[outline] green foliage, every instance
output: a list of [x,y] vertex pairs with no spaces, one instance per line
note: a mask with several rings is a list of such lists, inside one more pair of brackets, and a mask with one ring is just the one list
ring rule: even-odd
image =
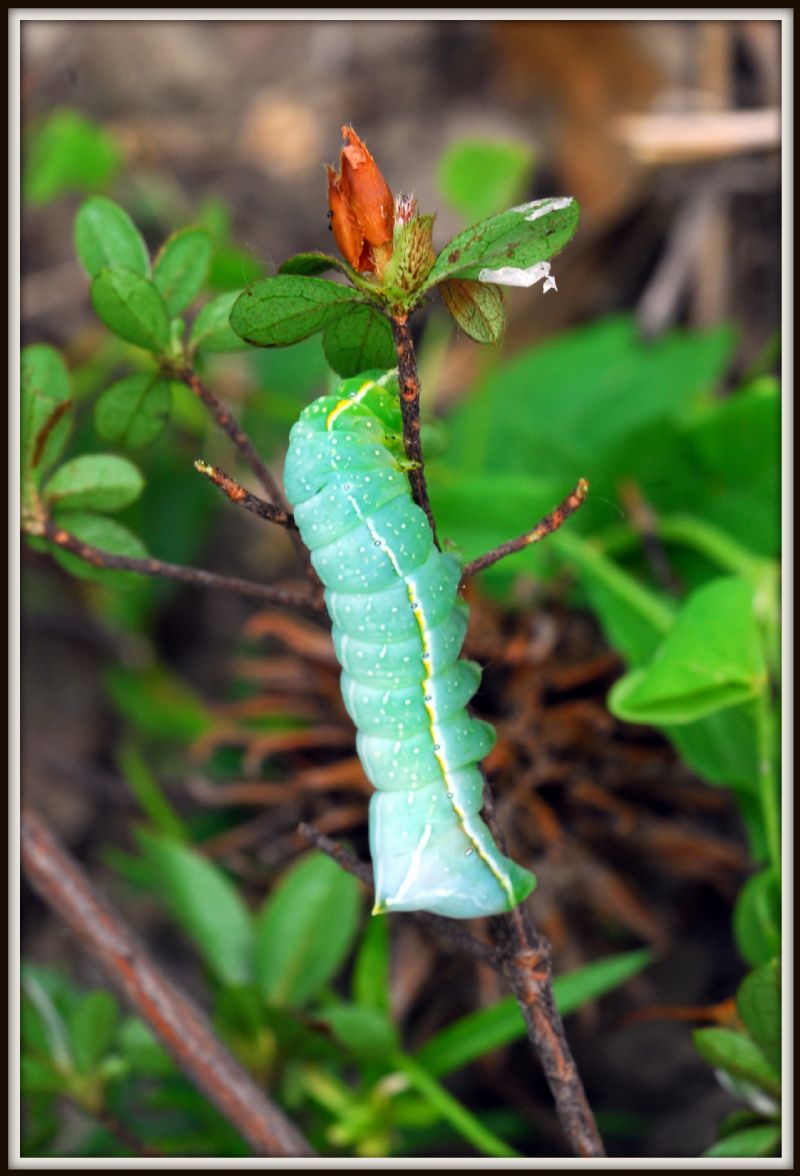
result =
[[370,369],[385,369],[395,366],[396,360],[391,330],[387,319],[371,306],[357,305],[348,309],[324,328],[322,339],[324,353],[329,366],[345,379]]
[[493,216],[457,235],[442,250],[425,282],[426,290],[446,279],[479,279],[482,271],[510,267],[525,269],[551,258],[567,245],[578,228],[579,206],[573,198],[559,198],[554,200],[535,201]]
[[711,1065],[724,1070],[735,1077],[760,1088],[770,1095],[777,1096],[780,1092],[780,1075],[769,1062],[763,1052],[751,1038],[735,1031],[723,1028],[711,1027],[696,1030],[692,1036],[699,1052]]
[[755,699],[765,688],[766,672],[751,587],[743,578],[725,577],[710,582],[692,594],[646,667],[633,671],[618,681],[609,696],[609,707],[614,714],[629,721],[668,725],[689,723],[722,709]]
[[153,886],[182,928],[192,940],[203,958],[216,977],[223,983],[238,984],[247,982],[252,974],[253,930],[250,915],[235,886],[217,866],[186,845],[166,836],[157,836],[140,830],[138,839],[153,873]]
[[142,476],[135,466],[124,458],[109,454],[82,455],[62,464],[46,484],[44,495],[49,506],[56,510],[82,510],[89,508],[105,512],[113,512],[129,505],[136,500],[142,491],[144,484]]
[[131,449],[140,449],[150,444],[160,436],[169,418],[172,407],[172,382],[152,372],[127,376],[107,388],[98,399],[95,406],[94,422],[97,433],[104,441]]
[[729,1133],[702,1154],[706,1157],[712,1158],[757,1157],[766,1157],[775,1155],[778,1151],[781,1135],[781,1130],[778,1124],[762,1123]]
[[324,329],[355,303],[362,303],[365,297],[351,288],[318,278],[289,275],[278,275],[257,282],[243,291],[235,303],[230,316],[230,325],[241,338],[256,346],[285,346],[299,341]]
[[167,352],[171,337],[168,311],[162,296],[151,281],[130,269],[114,268],[100,270],[93,280],[91,288],[91,301],[97,315],[113,332],[125,340],[156,354]]
[[506,324],[505,301],[501,290],[498,286],[467,279],[451,279],[439,283],[439,292],[448,310],[458,326],[471,338],[479,343],[497,345],[502,338]]
[[265,999],[274,1004],[300,1007],[315,996],[337,971],[352,948],[357,928],[360,905],[358,882],[323,854],[312,853],[300,860],[284,877],[281,883],[266,901],[257,918],[255,952],[257,984]]
[[780,887],[776,872],[772,869],[764,869],[749,878],[738,897],[734,910],[733,925],[737,946],[744,959],[752,966],[767,964],[780,953],[781,937],[780,912]]
[[737,1008],[746,1028],[773,1068],[779,1072],[781,1059],[781,1020],[780,969],[776,959],[752,972],[744,979],[737,993]]
[[142,277],[146,277],[150,270],[149,255],[144,240],[126,211],[108,198],[98,196],[84,202],[76,215],[74,230],[75,247],[79,259],[88,276],[94,279],[103,269],[120,268],[132,271]]
[[523,196],[531,181],[535,163],[535,153],[527,144],[517,141],[500,142],[494,139],[473,138],[459,140],[446,150],[439,161],[437,180],[444,199],[463,216],[466,221],[473,224],[501,211]]
[[52,111],[43,123],[30,132],[24,144],[22,190],[24,199],[35,206],[44,205],[70,191],[86,192],[102,189],[117,175],[121,162],[121,152],[114,138],[101,127],[74,110],[66,108]]
[[210,236],[206,230],[198,228],[188,228],[174,233],[164,244],[155,259],[153,267],[153,282],[164,300],[170,317],[174,317],[188,307],[200,293],[206,280],[211,260],[212,244]]
[[23,521],[36,519],[38,503],[37,490],[44,476],[60,456],[67,442],[72,425],[70,384],[66,366],[56,350],[46,345],[32,345],[22,350],[21,361],[20,452],[21,493]]
[[[434,1075],[442,1077],[478,1059],[493,1050],[525,1037],[526,1029],[518,1004],[513,997],[508,997],[489,1007],[467,1015],[438,1033],[418,1052],[417,1059]],[[554,979],[554,993],[560,1013],[563,1017],[611,991],[639,972],[651,962],[652,956],[649,951],[639,950],[600,960]]]

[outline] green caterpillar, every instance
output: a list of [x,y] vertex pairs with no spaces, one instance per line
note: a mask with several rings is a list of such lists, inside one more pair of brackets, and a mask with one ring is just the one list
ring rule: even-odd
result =
[[375,913],[421,909],[456,918],[497,914],[516,907],[535,887],[534,875],[500,853],[480,815],[484,780],[477,765],[495,743],[493,727],[470,716],[465,708],[477,689],[481,674],[478,664],[458,658],[467,628],[467,605],[456,596],[462,568],[454,556],[436,549],[424,512],[413,502],[403,464],[397,373],[368,372],[343,382],[334,395],[323,396],[305,409],[291,431],[283,481],[301,534],[325,588],[345,705],[358,730],[357,749],[366,774],[377,791],[370,801],[370,846],[375,876]]

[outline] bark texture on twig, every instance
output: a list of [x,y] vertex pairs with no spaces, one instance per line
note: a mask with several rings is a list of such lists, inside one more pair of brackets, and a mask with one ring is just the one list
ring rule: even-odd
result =
[[426,515],[437,547],[439,546],[435,521],[429,501],[424,471],[421,441],[420,402],[420,386],[413,343],[407,319],[403,317],[392,317],[391,325],[398,361],[398,367],[404,446],[407,459],[413,464],[408,473],[413,499]]
[[313,1156],[311,1146],[278,1107],[269,1100],[214,1035],[206,1019],[196,1006],[155,966],[123,921],[92,887],[84,873],[60,845],[42,818],[30,808],[23,808],[21,823],[23,868],[30,884],[70,929],[121,994],[154,1031],[178,1065],[241,1134],[257,1156]]
[[575,488],[557,507],[538,522],[535,527],[512,540],[508,541],[466,564],[462,574],[462,583],[472,576],[511,554],[540,541],[560,528],[565,521],[584,503],[589,487],[587,479],[580,479]]
[[297,530],[293,515],[274,505],[259,498],[248,491],[218,466],[211,465],[199,459],[194,462],[195,469],[204,475],[226,495],[230,500],[262,518],[277,525]]
[[[526,1025],[528,1038],[540,1060],[553,1097],[561,1126],[575,1154],[582,1157],[604,1157],[605,1151],[566,1037],[562,1019],[553,995],[550,945],[534,926],[523,905],[504,915],[490,918],[490,929],[501,959],[503,972],[516,999]],[[484,813],[489,827],[502,852],[508,852],[504,832],[497,820],[491,790],[484,775]]]
[[[175,376],[186,384],[208,409],[216,424],[225,432],[256,476],[272,501],[288,517],[291,513],[290,506],[280,486],[244,431],[239,425],[230,411],[225,408],[192,370],[179,370]],[[306,571],[314,583],[320,583],[310,562],[308,552],[296,530],[289,529],[290,537]]]
[[321,605],[308,594],[293,591],[272,585],[262,585],[255,582],[165,562],[151,558],[144,559],[115,555],[83,542],[66,530],[49,521],[43,524],[42,535],[59,547],[79,557],[95,567],[126,571],[138,574],[163,578],[195,586],[234,592],[240,595],[268,603],[315,611],[320,611]]

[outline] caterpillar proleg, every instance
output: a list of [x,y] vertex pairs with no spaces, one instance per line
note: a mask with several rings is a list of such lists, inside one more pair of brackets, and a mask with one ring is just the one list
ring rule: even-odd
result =
[[467,606],[456,595],[462,567],[454,556],[436,549],[425,515],[412,499],[403,459],[397,373],[372,371],[344,381],[333,395],[324,395],[305,409],[291,431],[283,481],[301,534],[325,589],[345,706],[357,729],[357,751],[375,792],[370,802],[370,845],[375,877],[375,913],[423,909],[457,919],[496,914],[512,909],[530,893],[537,881],[529,871],[501,854],[480,815],[483,781],[477,765],[495,743],[493,727],[470,716],[465,708],[480,684],[480,667],[459,657],[467,626]]

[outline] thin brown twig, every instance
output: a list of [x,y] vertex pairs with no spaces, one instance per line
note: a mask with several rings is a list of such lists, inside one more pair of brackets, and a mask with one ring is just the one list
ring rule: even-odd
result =
[[[491,946],[476,939],[465,931],[454,921],[431,913],[419,911],[411,913],[415,920],[430,928],[437,935],[448,940],[464,952],[469,954],[499,973],[503,973],[503,965],[499,954]],[[309,841],[339,864],[344,869],[355,876],[372,890],[374,885],[372,868],[353,855],[340,844],[307,823],[301,823],[298,827],[300,833]]]
[[21,814],[22,865],[29,882],[40,896],[67,925],[114,986],[150,1026],[181,1069],[245,1139],[257,1156],[313,1156],[311,1146],[277,1106],[266,1097],[213,1033],[203,1013],[153,963],[122,919],[95,890],[79,866],[65,851],[39,814],[25,806]]
[[199,459],[194,462],[195,469],[205,476],[225,494],[230,500],[264,519],[277,525],[296,530],[296,524],[292,514],[275,505],[257,497],[248,491],[218,466],[211,465]]
[[[175,376],[184,383],[206,407],[217,425],[225,432],[256,476],[272,501],[277,506],[288,516],[292,511],[279,484],[253,445],[250,439],[230,412],[202,382],[193,369],[177,369]],[[308,551],[296,531],[289,529],[289,535],[307,573],[312,580],[318,584],[318,578],[310,562]]]
[[[605,1151],[566,1037],[562,1019],[556,1005],[552,985],[552,969],[550,943],[536,930],[523,905],[506,914],[489,919],[491,932],[502,962],[503,972],[516,999],[525,1022],[528,1037],[540,1060],[555,1103],[559,1121],[576,1155],[583,1157],[604,1157]],[[506,851],[505,835],[496,817],[491,790],[484,776],[484,811],[488,825],[501,850]]]
[[435,521],[429,501],[425,477],[421,442],[420,401],[420,386],[413,343],[407,319],[403,316],[393,316],[390,321],[397,355],[404,445],[406,456],[411,465],[408,475],[414,501],[425,512],[437,547],[439,546]]
[[540,541],[560,528],[563,523],[584,503],[589,487],[588,481],[582,478],[566,498],[552,511],[541,519],[532,529],[515,538],[504,543],[466,564],[462,573],[462,583],[472,576],[511,554]]
[[41,534],[62,549],[68,551],[96,567],[134,572],[138,574],[162,578],[195,586],[235,592],[240,595],[274,604],[319,612],[323,606],[308,594],[293,591],[272,585],[265,585],[235,577],[230,577],[207,571],[173,564],[151,558],[143,559],[112,554],[85,543],[69,532],[50,521],[43,523]]

